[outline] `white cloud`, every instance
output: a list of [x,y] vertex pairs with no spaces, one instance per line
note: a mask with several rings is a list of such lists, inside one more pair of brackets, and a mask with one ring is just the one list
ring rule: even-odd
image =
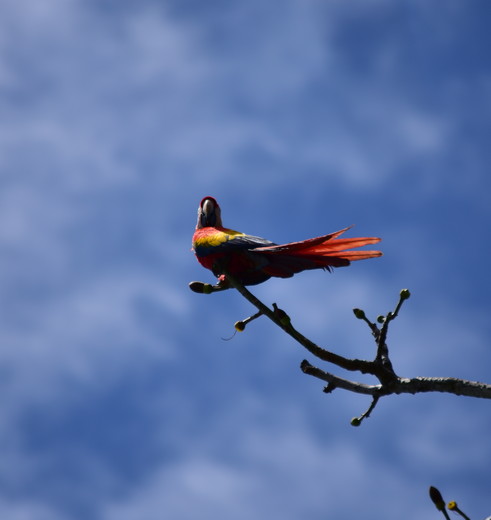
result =
[[[398,470],[376,462],[354,443],[331,439],[321,444],[298,422],[280,424],[273,429],[250,424],[233,443],[240,447],[242,460],[231,462],[219,456],[213,459],[197,454],[190,458],[166,465],[132,494],[111,504],[103,515],[107,520],[133,518],[149,519],[159,515],[180,519],[194,518],[197,514],[203,519],[220,518],[243,519],[262,516],[280,516],[287,520],[305,516],[322,519],[327,514],[342,519],[363,515],[366,519],[398,514],[400,518],[411,518],[415,508],[408,508],[420,491],[409,476]],[[399,503],[390,499],[397,496]],[[267,490],[266,496],[260,490]],[[261,501],[255,500],[260,495]]]
[[10,520],[31,520],[34,518],[37,520],[64,520],[64,515],[60,514],[53,508],[44,506],[43,504],[38,504],[30,502],[28,503],[21,501],[2,499],[0,502],[0,514],[1,516]]
[[[446,195],[459,193],[460,179],[447,182],[454,151],[466,148],[466,161],[476,173],[482,157],[456,136],[464,109],[453,110],[452,88],[442,94],[443,110],[428,110],[389,70],[398,66],[398,48],[383,46],[363,82],[345,63],[350,54],[332,31],[352,8],[344,3],[288,2],[280,15],[268,4],[231,4],[210,19],[185,12],[180,18],[150,5],[100,14],[91,3],[50,1],[29,8],[21,1],[2,5],[0,83],[7,89],[0,131],[2,182],[0,213],[3,317],[1,359],[9,398],[2,409],[0,433],[7,444],[19,436],[17,419],[33,404],[68,407],[75,393],[84,402],[84,388],[96,402],[101,387],[125,377],[144,358],[142,372],[165,359],[186,359],[202,386],[184,379],[160,395],[142,394],[142,407],[163,408],[158,441],[141,438],[141,445],[154,442],[179,447],[174,456],[150,466],[118,500],[104,487],[97,498],[105,518],[152,518],[172,511],[172,518],[246,518],[271,516],[320,518],[389,517],[410,518],[431,518],[435,515],[426,498],[427,480],[442,468],[468,467],[482,472],[478,457],[484,438],[472,444],[474,437],[487,429],[485,418],[473,422],[458,399],[433,417],[424,404],[426,397],[384,401],[358,433],[337,428],[366,402],[344,394],[326,396],[301,373],[292,384],[282,369],[303,356],[262,321],[233,345],[248,362],[231,367],[220,363],[215,336],[206,340],[213,323],[231,327],[240,304],[222,294],[209,299],[191,294],[185,286],[192,259],[188,244],[197,201],[213,187],[236,206],[248,206],[251,228],[290,226],[300,215],[274,213],[285,194],[303,200],[333,194],[326,202],[330,211],[359,201],[337,199],[366,194],[368,209],[386,223],[387,276],[381,281],[379,264],[358,264],[331,274],[315,272],[253,288],[269,304],[273,300],[291,314],[294,324],[311,339],[370,358],[375,346],[367,328],[350,313],[354,305],[374,314],[392,309],[401,284],[414,280],[426,291],[424,307],[416,293],[394,325],[391,347],[404,373],[436,368],[443,355],[457,370],[463,343],[473,361],[462,371],[486,370],[486,309],[477,311],[471,297],[442,305],[431,281],[446,276],[438,265],[421,257],[453,255],[429,235],[427,220],[436,216],[420,200],[438,201],[438,219],[460,211]],[[7,518],[56,518],[56,496],[20,504],[2,496],[0,510]],[[0,470],[4,477],[15,466],[20,488],[29,486],[27,461],[34,458],[24,445],[14,443]],[[81,455],[102,479],[118,479],[117,468],[97,463],[97,440]],[[198,310],[201,328],[196,337],[204,357],[184,342],[190,312]],[[462,188],[473,199],[486,200],[485,178],[477,173]],[[448,439],[440,422],[449,408],[465,419]],[[219,378],[226,371],[235,391],[221,392]],[[238,399],[235,385],[246,394],[260,379],[261,391]],[[258,224],[256,207],[266,200],[271,206]],[[39,466],[64,455],[53,448]],[[305,218],[318,219],[314,207],[304,207]],[[376,2],[356,2],[356,8],[370,10]],[[447,457],[445,451],[462,440],[462,448]],[[458,272],[463,287],[474,273]],[[423,167],[401,175],[407,164]],[[421,462],[421,474],[410,460]],[[204,404],[201,393],[214,397]],[[341,184],[349,193],[331,188]],[[223,43],[212,39],[224,33]]]

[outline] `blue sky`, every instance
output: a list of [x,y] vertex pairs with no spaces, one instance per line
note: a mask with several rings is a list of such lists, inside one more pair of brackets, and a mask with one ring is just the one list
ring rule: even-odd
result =
[[186,285],[192,280],[213,281],[189,252],[197,206],[203,195],[214,195],[221,204],[225,225],[278,242],[300,240],[356,224],[353,234],[382,236],[383,257],[329,273],[308,271],[288,280],[270,280],[253,291],[267,303],[277,302],[306,336],[344,355],[368,358],[374,354],[370,334],[350,311],[358,306],[374,317],[393,308],[400,288],[409,287],[413,295],[391,330],[389,344],[397,373],[406,376],[453,376],[489,382],[491,328],[489,294],[491,63],[489,59],[491,5],[486,1],[288,0],[281,2],[168,1],[6,0],[0,4],[0,383],[3,395],[0,410],[0,517],[15,520],[103,520],[305,518],[430,520],[438,517],[426,494],[433,484],[476,520],[490,514],[490,402],[443,395],[400,396],[384,399],[360,429],[348,423],[370,405],[365,397],[344,393],[322,394],[322,383],[300,373],[299,363],[309,355],[265,320],[259,320],[228,342],[234,323],[255,311],[234,291],[208,296],[192,294]]

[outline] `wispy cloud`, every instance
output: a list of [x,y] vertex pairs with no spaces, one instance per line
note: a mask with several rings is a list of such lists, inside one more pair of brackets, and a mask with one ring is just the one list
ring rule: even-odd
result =
[[[0,225],[1,385],[6,398],[0,414],[0,438],[7,449],[0,465],[0,513],[7,518],[154,518],[161,513],[174,518],[247,518],[268,516],[326,518],[426,517],[434,513],[423,497],[431,480],[462,465],[485,481],[477,454],[487,441],[488,420],[479,405],[467,412],[468,400],[430,400],[423,397],[386,401],[359,432],[347,424],[368,404],[357,396],[321,393],[321,385],[299,373],[298,364],[305,354],[262,319],[229,342],[220,341],[251,308],[234,294],[194,295],[185,286],[193,278],[213,279],[195,263],[189,248],[197,204],[205,193],[223,201],[225,224],[278,241],[297,240],[355,223],[361,233],[381,234],[385,258],[331,273],[306,273],[253,288],[267,303],[278,302],[304,333],[321,343],[368,357],[374,352],[371,336],[350,312],[355,305],[375,314],[389,311],[403,285],[415,292],[391,332],[391,347],[404,375],[485,375],[489,338],[487,293],[488,163],[489,69],[470,41],[485,34],[473,6],[449,3],[436,14],[423,1],[405,7],[383,0],[347,2],[288,1],[281,6],[265,3],[142,2],[138,5],[50,0],[42,3],[6,2],[0,8]],[[452,485],[478,506],[484,499],[455,475]],[[463,421],[448,422],[447,410]],[[459,441],[459,450],[444,458]]]

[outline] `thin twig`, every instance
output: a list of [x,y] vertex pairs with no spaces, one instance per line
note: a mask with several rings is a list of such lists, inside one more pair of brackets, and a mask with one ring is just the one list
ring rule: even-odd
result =
[[[303,335],[293,327],[290,317],[274,303],[272,309],[262,302],[232,276],[224,272],[229,285],[233,287],[258,310],[256,314],[239,323],[244,325],[263,314],[316,357],[346,370],[374,375],[381,383],[371,385],[345,379],[315,367],[305,360],[301,364],[302,372],[327,382],[325,392],[329,393],[337,387],[360,394],[371,395],[373,399],[372,404],[363,415],[355,419],[359,422],[370,415],[381,396],[406,393],[411,394],[427,392],[443,392],[461,396],[491,399],[491,385],[485,383],[445,377],[426,377],[404,378],[398,376],[393,369],[389,356],[389,351],[386,341],[389,325],[398,315],[404,302],[411,295],[407,289],[401,290],[399,300],[394,310],[378,320],[383,323],[381,329],[367,318],[361,309],[354,309],[354,315],[368,325],[377,344],[377,353],[373,361],[347,358],[320,347]],[[189,285],[193,291],[208,294],[217,290],[223,290],[224,286],[213,286],[199,282],[193,282]]]
[[262,302],[247,289],[230,275],[226,274],[227,278],[232,286],[245,298],[278,326],[315,356],[324,361],[332,363],[347,370],[354,371],[359,371],[363,373],[369,373],[372,366],[370,361],[346,358],[334,353],[320,347],[304,336],[293,327],[290,320],[283,320],[275,314],[274,310],[272,310]]

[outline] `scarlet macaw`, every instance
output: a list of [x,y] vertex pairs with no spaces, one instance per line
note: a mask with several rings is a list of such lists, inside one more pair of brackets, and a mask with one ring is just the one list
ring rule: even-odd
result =
[[[223,227],[220,207],[214,197],[204,197],[199,205],[197,225],[192,241],[192,247],[199,262],[206,268],[211,270],[218,279],[218,285],[212,286],[211,290],[220,290],[229,288],[225,273],[230,273],[241,285],[253,285],[261,283],[272,277],[286,278],[304,270],[320,268],[331,271],[333,267],[348,266],[352,261],[378,257],[383,254],[379,251],[349,251],[345,249],[377,243],[382,239],[373,237],[351,238],[337,238],[350,227],[333,233],[303,241],[279,245],[263,238],[249,235]],[[190,287],[197,292],[207,292],[201,282],[191,282]]]

